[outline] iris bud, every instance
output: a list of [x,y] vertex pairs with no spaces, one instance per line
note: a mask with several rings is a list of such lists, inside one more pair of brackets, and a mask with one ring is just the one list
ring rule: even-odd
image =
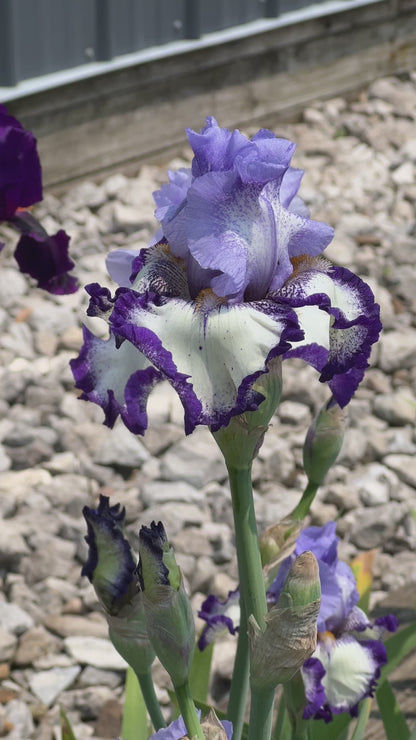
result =
[[140,585],[142,592],[148,634],[158,657],[170,676],[175,687],[183,686],[188,679],[193,656],[195,641],[195,630],[192,609],[184,588],[181,572],[176,562],[173,550],[169,543],[162,523],[152,522],[150,528],[142,526],[139,536],[139,550],[140,558],[138,570]]
[[89,549],[89,557],[82,570],[82,574],[88,577],[93,586],[103,609],[109,628],[109,636],[115,648],[132,667],[137,674],[146,674],[154,659],[154,652],[147,633],[142,598],[139,588],[135,562],[128,542],[123,535],[125,512],[119,505],[109,506],[109,497],[101,496],[97,510],[84,507],[83,512],[88,528],[86,539]]
[[303,464],[309,483],[317,487],[321,485],[328,471],[335,461],[342,447],[346,423],[346,414],[332,397],[330,401],[323,406],[309,428],[305,440],[303,451]]
[[269,526],[261,535],[259,541],[261,559],[267,589],[275,578],[281,562],[286,558],[291,555],[296,545],[296,541],[301,529],[301,521],[288,517],[279,522]]
[[316,624],[320,606],[320,591],[319,568],[315,556],[309,551],[300,555],[295,561],[289,573],[277,603],[265,616],[266,628],[262,631],[253,616],[249,616],[249,633],[251,664],[251,684],[260,690],[274,687],[290,680],[316,648],[317,632]]

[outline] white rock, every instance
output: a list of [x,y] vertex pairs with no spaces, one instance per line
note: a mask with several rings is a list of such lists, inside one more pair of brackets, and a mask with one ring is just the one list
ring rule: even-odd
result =
[[416,419],[416,399],[410,389],[403,389],[397,392],[389,394],[384,394],[376,397],[373,406],[375,414],[386,421],[393,426],[401,426],[414,423]]
[[70,655],[82,665],[90,665],[94,667],[109,670],[121,670],[125,669],[127,664],[115,649],[110,641],[102,638],[88,637],[69,637],[64,639],[65,648]]
[[413,456],[401,454],[390,454],[384,458],[383,462],[397,474],[398,478],[411,487],[416,488],[416,458]]
[[142,485],[141,492],[141,498],[145,507],[174,501],[177,502],[197,504],[203,502],[205,497],[202,490],[198,490],[187,483],[183,481],[170,482],[164,481],[150,481]]
[[411,162],[407,161],[394,170],[392,174],[392,178],[396,185],[405,185],[414,183],[415,179],[415,173],[414,166]]
[[0,626],[0,662],[7,662],[11,660],[15,651],[17,644],[17,639],[15,635]]
[[207,429],[198,427],[191,435],[169,449],[161,458],[161,473],[164,480],[182,480],[197,488],[201,488],[210,481],[218,481],[226,479],[226,469],[220,452]]
[[39,672],[33,675],[29,682],[32,692],[48,707],[52,705],[62,691],[64,691],[72,685],[81,671],[81,667],[78,665],[66,667],[56,667],[49,670]]
[[378,362],[381,369],[385,372],[390,373],[397,370],[413,368],[416,363],[416,329],[410,328],[406,328],[389,332],[382,334],[379,344],[379,358]]
[[123,424],[120,423],[115,425],[111,433],[94,455],[94,462],[98,464],[109,466],[118,466],[132,468],[140,468],[143,463],[149,458],[149,454],[142,442],[129,431]]
[[34,725],[30,708],[25,702],[19,699],[14,699],[6,704],[5,711],[5,717],[10,724],[13,725],[13,729],[7,735],[7,740],[21,740],[32,737],[32,734],[34,730]]
[[19,635],[34,626],[34,621],[32,617],[20,607],[15,604],[0,601],[0,623],[1,627],[15,635]]

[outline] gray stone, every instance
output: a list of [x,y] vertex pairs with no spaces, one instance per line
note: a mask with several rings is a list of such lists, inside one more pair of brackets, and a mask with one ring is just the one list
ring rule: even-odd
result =
[[15,604],[0,601],[0,626],[4,629],[18,636],[35,625],[34,624],[33,618],[19,606]]
[[99,686],[106,686],[112,689],[118,688],[122,681],[120,674],[112,671],[100,669],[88,665],[82,672],[79,678],[78,684],[84,688]]
[[337,464],[343,465],[349,468],[353,468],[356,464],[365,459],[367,448],[367,436],[358,428],[348,427],[345,434],[341,450],[337,459]]
[[12,463],[11,459],[7,453],[4,446],[0,443],[0,473],[4,472],[10,469]]
[[126,663],[113,646],[110,640],[94,637],[67,637],[64,641],[65,648],[70,656],[74,658],[80,665],[90,665],[96,668],[107,670],[124,670],[126,667]]
[[26,294],[28,287],[26,280],[23,275],[14,269],[11,269],[3,267],[0,274],[0,294],[2,297],[2,303],[5,308],[18,297]]
[[[159,505],[153,505],[146,509],[140,516],[140,524],[150,525],[153,520],[157,521],[162,520],[169,538],[181,531],[184,527],[191,526],[200,526],[209,519],[209,512],[208,507],[189,503],[182,503],[171,502],[163,504],[163,508]],[[137,547],[138,527],[136,522],[134,524],[127,527],[126,531],[132,546]]]
[[226,479],[226,469],[220,452],[215,442],[207,429],[197,428],[191,435],[169,449],[161,458],[161,472],[163,479],[177,481],[181,479],[197,489],[202,487],[210,481],[220,481]]
[[377,396],[374,401],[373,405],[375,414],[386,421],[393,426],[401,426],[414,423],[416,419],[416,399],[409,389],[405,389],[394,393]]
[[112,210],[112,231],[116,232],[121,231],[127,234],[139,231],[149,225],[149,219],[144,218],[139,208],[119,202],[114,202]]
[[0,626],[0,663],[5,662],[10,662],[14,654],[17,644],[17,637],[11,632],[7,630]]
[[21,533],[21,526],[17,520],[10,519],[0,521],[2,532],[0,540],[0,567],[13,570],[17,567],[23,557],[29,553],[29,549]]
[[71,666],[62,668],[58,667],[45,671],[41,671],[33,675],[29,682],[31,690],[47,707],[51,706],[61,693],[70,687],[75,681],[81,671],[80,666]]
[[60,648],[60,641],[41,626],[36,626],[26,631],[21,637],[14,659],[14,664],[18,666],[26,666],[34,663],[42,657],[50,653],[56,653]]
[[416,488],[416,460],[414,456],[399,454],[390,454],[385,457],[383,461],[388,467],[396,473],[399,479],[411,487]]
[[143,463],[149,458],[149,454],[142,443],[122,424],[117,424],[109,435],[106,440],[97,451],[94,457],[94,462],[101,465],[131,468],[140,468]]
[[381,337],[379,344],[379,366],[385,372],[390,373],[399,370],[412,368],[416,363],[416,329],[410,328],[407,328],[384,333]]
[[164,481],[150,481],[143,484],[141,488],[141,499],[145,508],[174,501],[184,503],[199,504],[204,502],[204,494],[202,490],[198,490],[184,481],[176,481],[172,482]]
[[385,466],[377,463],[372,463],[363,471],[353,473],[348,480],[348,484],[357,491],[362,503],[366,506],[377,506],[388,503],[393,493],[399,486],[399,480],[395,474]]
[[54,614],[46,615],[44,621],[45,627],[52,632],[62,637],[74,637],[78,636],[83,637],[93,637],[106,638],[108,635],[108,627],[105,619],[101,614],[97,613],[86,617],[77,615],[63,614]]
[[371,508],[365,509],[358,509],[348,514],[345,519],[345,523],[351,523],[350,536],[352,543],[361,550],[366,550],[384,546],[385,547],[394,536],[399,523],[403,520],[406,514],[407,508],[403,503],[392,502],[382,506],[378,507],[377,516],[374,516],[374,512]]
[[24,738],[30,738],[34,730],[34,725],[30,708],[23,700],[17,699],[13,699],[5,706],[5,719],[14,727],[7,735],[7,740],[21,740]]
[[284,424],[290,424],[295,425],[299,424],[308,425],[311,420],[311,416],[309,408],[304,404],[293,401],[283,401],[280,405],[278,410],[280,421]]
[[411,161],[407,161],[402,164],[392,172],[392,179],[396,185],[401,186],[411,184],[413,184],[415,180],[415,171],[414,166]]

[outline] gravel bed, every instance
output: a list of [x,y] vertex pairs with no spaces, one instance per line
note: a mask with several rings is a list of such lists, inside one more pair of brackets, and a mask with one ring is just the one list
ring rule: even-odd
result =
[[[182,406],[168,385],[156,388],[149,401],[150,428],[145,438],[136,438],[119,423],[112,431],[102,425],[102,410],[77,399],[68,363],[81,346],[81,325],[88,299],[83,290],[69,297],[51,296],[33,288],[17,270],[11,255],[17,236],[6,227],[1,227],[0,237],[8,243],[0,258],[0,549],[0,735],[10,740],[51,740],[58,737],[59,705],[65,707],[78,739],[116,737],[119,731],[124,665],[107,640],[106,626],[91,586],[79,573],[87,551],[82,506],[96,504],[99,491],[127,506],[128,533],[134,547],[140,524],[162,519],[174,545],[197,611],[207,592],[224,596],[237,584],[231,509],[224,463],[206,428],[198,428],[191,437],[184,438]],[[348,560],[362,550],[375,549],[373,607],[392,590],[415,581],[416,518],[416,263],[415,259],[416,75],[378,80],[352,102],[339,97],[307,107],[300,122],[275,126],[275,132],[298,143],[293,165],[306,169],[300,192],[314,217],[335,226],[335,239],[326,252],[330,259],[355,271],[371,284],[381,308],[384,332],[372,354],[371,367],[349,407],[349,423],[342,452],[315,501],[309,523],[322,524],[337,517],[341,556]],[[80,283],[98,282],[113,288],[105,270],[105,254],[120,246],[143,248],[156,228],[151,193],[166,180],[166,168],[146,165],[132,179],[116,173],[100,183],[82,182],[59,198],[49,193],[35,211],[49,231],[64,227],[71,236],[72,253]],[[304,436],[315,411],[329,395],[312,369],[294,360],[284,364],[284,398],[253,468],[259,529],[283,517],[294,507],[306,482],[300,465]],[[229,683],[234,643],[228,639],[216,656],[212,696],[221,701]],[[154,666],[161,702],[168,705],[167,678],[158,665]],[[191,156],[186,148],[168,167],[188,166]],[[88,319],[86,324],[96,332],[106,331],[99,319]]]

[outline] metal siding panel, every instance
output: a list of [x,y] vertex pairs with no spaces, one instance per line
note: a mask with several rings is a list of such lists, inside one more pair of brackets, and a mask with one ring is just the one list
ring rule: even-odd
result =
[[19,80],[25,79],[84,64],[94,59],[96,40],[94,8],[94,0],[71,0],[71,4],[64,0],[14,0],[16,19],[16,54]]
[[109,0],[109,34],[111,41],[112,56],[116,56],[140,50],[155,44],[155,34],[149,21],[150,14],[149,11],[149,0]]
[[18,81],[18,72],[16,62],[15,15],[14,17],[13,0],[4,0],[0,4],[0,85],[7,86],[14,86]]
[[185,38],[186,23],[185,8],[186,10],[185,0],[155,0],[153,6],[155,14],[156,34],[156,39],[158,44],[166,43]]
[[308,7],[308,6],[322,3],[327,1],[325,0],[315,0],[312,2],[309,0],[278,0],[278,14],[280,14]]

